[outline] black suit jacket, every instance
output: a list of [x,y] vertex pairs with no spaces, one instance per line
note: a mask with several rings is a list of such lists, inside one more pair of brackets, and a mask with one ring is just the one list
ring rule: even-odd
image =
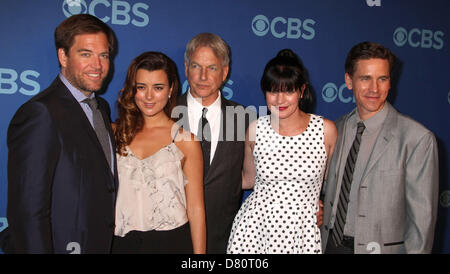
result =
[[[59,78],[58,76],[49,87],[21,106],[14,116],[8,129],[7,140],[9,150],[8,159],[8,193],[7,218],[15,253],[71,253],[72,251],[84,253],[109,253],[113,236],[114,224],[114,213],[117,185],[117,166],[114,158],[114,176],[107,162],[101,146],[89,121],[79,104]],[[98,104],[111,137],[113,136],[110,124],[108,102],[97,96]],[[114,150],[115,148],[114,140],[111,138]]]
[[[244,156],[245,136],[245,131],[248,126],[252,116],[256,117],[256,112],[248,116],[244,116],[233,110],[245,109],[242,106],[232,101],[226,100],[222,95],[221,100],[222,115],[220,136],[224,139],[219,141],[212,162],[204,180],[204,190],[207,234],[207,253],[225,253],[233,221],[236,214],[240,207],[242,199],[242,181],[241,174]],[[181,109],[177,107],[171,116],[178,119],[178,123],[189,131],[189,121],[187,112],[187,108]],[[187,106],[187,93],[178,98],[178,106]]]

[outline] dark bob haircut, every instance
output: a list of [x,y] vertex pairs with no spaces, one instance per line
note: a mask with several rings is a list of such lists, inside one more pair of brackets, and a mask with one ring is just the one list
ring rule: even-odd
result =
[[300,91],[304,85],[305,89],[303,93],[303,97],[300,101],[299,106],[301,110],[309,109],[313,101],[312,95],[307,78],[306,71],[297,55],[291,49],[284,49],[279,51],[276,57],[270,60],[267,64],[260,82],[261,89],[265,96],[267,92],[287,92]]

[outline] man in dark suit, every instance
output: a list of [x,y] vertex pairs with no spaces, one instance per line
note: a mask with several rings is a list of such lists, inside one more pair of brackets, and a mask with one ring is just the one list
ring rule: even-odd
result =
[[353,91],[356,102],[356,108],[336,121],[338,132],[338,138],[330,166],[325,190],[324,209],[324,225],[321,230],[323,250],[327,253],[430,253],[433,245],[434,231],[437,215],[438,193],[438,157],[436,140],[433,133],[422,125],[409,117],[400,113],[386,101],[390,87],[390,80],[395,57],[388,49],[379,44],[371,42],[363,42],[354,46],[348,54],[345,66],[345,81],[348,88]]
[[[242,180],[241,173],[244,155],[245,131],[248,125],[249,121],[256,118],[256,112],[247,111],[240,105],[224,98],[220,90],[227,77],[229,69],[229,46],[218,36],[210,33],[201,33],[192,39],[187,45],[185,55],[185,73],[190,87],[189,91],[178,99],[178,106],[171,115],[175,118],[180,118],[179,122],[185,128],[196,134],[201,141],[204,161],[204,188],[207,230],[207,253],[225,253],[232,225],[235,215],[239,209],[242,197]],[[183,117],[177,117],[180,113]]]
[[110,124],[108,103],[94,93],[101,89],[109,70],[110,54],[113,48],[114,36],[112,30],[100,20],[93,16],[84,14],[70,17],[61,23],[55,30],[55,42],[61,71],[50,86],[21,106],[14,116],[8,129],[7,140],[9,150],[8,161],[8,194],[7,215],[14,253],[109,253],[114,232],[114,212],[117,184],[117,177],[114,142]]

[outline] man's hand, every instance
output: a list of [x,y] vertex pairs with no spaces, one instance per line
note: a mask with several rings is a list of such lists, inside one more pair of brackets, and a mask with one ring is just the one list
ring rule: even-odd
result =
[[317,220],[317,226],[320,228],[323,224],[323,203],[320,199],[319,202],[319,210],[316,214]]

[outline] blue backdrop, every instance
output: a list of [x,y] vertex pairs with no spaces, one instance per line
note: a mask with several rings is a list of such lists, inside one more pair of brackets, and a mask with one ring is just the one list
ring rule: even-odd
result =
[[450,253],[450,182],[448,174],[449,167],[450,127],[450,61],[449,51],[450,19],[450,0],[339,0],[302,1],[298,0],[235,0],[219,1],[197,0],[51,0],[45,1],[1,0],[0,8],[0,231],[7,226],[6,214],[7,194],[7,157],[6,134],[9,123],[18,107],[52,82],[59,71],[53,37],[54,28],[71,14],[90,13],[105,21],[115,32],[118,42],[118,52],[114,59],[111,79],[104,95],[113,109],[113,119],[117,117],[115,106],[117,94],[123,84],[127,68],[132,59],[144,51],[163,51],[177,63],[184,92],[187,87],[184,71],[183,56],[186,43],[199,32],[212,32],[218,34],[230,45],[232,52],[231,75],[223,91],[226,97],[245,105],[263,106],[265,102],[259,87],[259,82],[264,66],[280,49],[291,48],[300,56],[308,71],[316,99],[314,112],[333,120],[348,112],[355,107],[352,93],[344,86],[344,62],[347,52],[354,44],[366,40],[378,42],[390,48],[400,59],[400,68],[393,81],[390,100],[398,110],[413,117],[435,133],[439,146],[440,174],[440,199],[434,253]]

